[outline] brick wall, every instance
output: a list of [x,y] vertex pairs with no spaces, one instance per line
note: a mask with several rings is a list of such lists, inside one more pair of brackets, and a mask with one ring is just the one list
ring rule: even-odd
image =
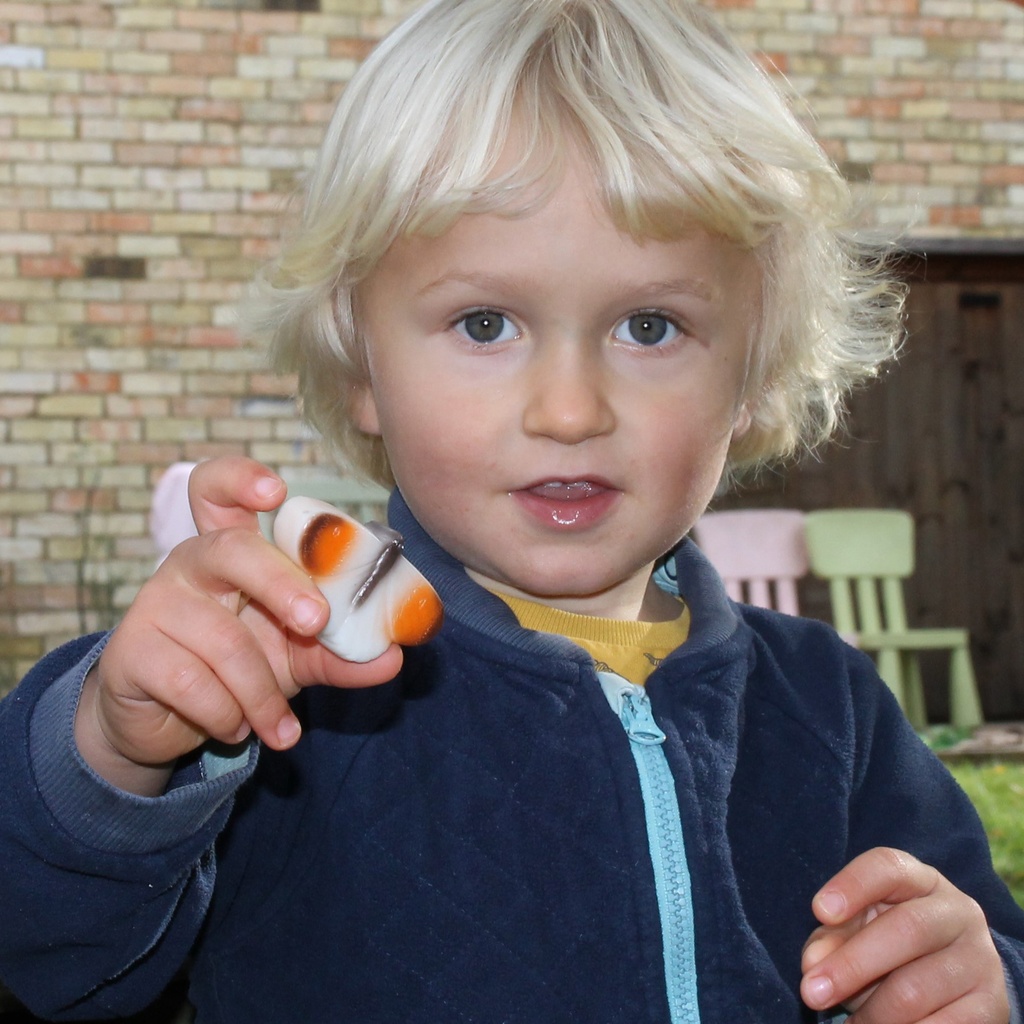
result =
[[1024,8],[1007,0],[717,0],[724,20],[747,45],[784,73],[797,95],[806,98],[819,137],[850,179],[862,183],[879,221],[888,226],[912,226],[918,236],[1024,237]]
[[[113,624],[154,563],[146,521],[152,485],[169,462],[241,450],[278,467],[315,461],[317,449],[295,420],[290,383],[265,373],[260,354],[238,343],[232,311],[254,266],[273,249],[282,199],[308,164],[337,91],[373,42],[414,0],[324,0],[321,14],[260,13],[252,0],[148,3],[114,0],[0,2],[0,691],[40,655],[65,637]],[[1024,9],[998,0],[722,0],[721,17],[807,100],[819,134],[851,179],[872,199],[882,223],[915,223],[918,236],[1005,238],[1024,235]]]

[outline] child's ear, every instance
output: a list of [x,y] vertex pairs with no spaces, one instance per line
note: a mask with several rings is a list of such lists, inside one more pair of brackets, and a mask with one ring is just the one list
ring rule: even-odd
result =
[[367,382],[356,386],[351,406],[351,413],[352,421],[357,428],[365,434],[376,436],[381,436],[380,421],[371,383]]
[[751,427],[753,417],[748,403],[744,402],[739,408],[735,417],[732,433],[732,440],[735,441],[743,437]]

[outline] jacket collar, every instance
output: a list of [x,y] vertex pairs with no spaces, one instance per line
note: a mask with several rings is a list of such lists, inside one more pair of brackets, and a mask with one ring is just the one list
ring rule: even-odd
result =
[[[388,507],[389,524],[404,536],[404,555],[429,579],[441,598],[447,618],[493,638],[542,655],[579,660],[586,657],[576,646],[563,638],[522,630],[507,604],[470,579],[461,563],[437,544],[416,519],[397,487],[391,495]],[[686,537],[656,572],[656,582],[666,590],[683,598],[689,606],[691,614],[691,635],[679,653],[704,657],[727,641],[735,638],[742,625],[736,606],[728,597],[718,573],[693,541]]]

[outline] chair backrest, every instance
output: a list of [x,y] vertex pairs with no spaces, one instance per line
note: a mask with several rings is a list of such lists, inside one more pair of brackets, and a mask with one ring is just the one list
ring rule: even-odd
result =
[[149,522],[150,535],[157,550],[158,562],[163,560],[176,545],[189,537],[196,536],[198,532],[191,514],[188,498],[188,480],[195,462],[179,462],[171,465],[159,478],[153,492]]
[[900,632],[907,628],[902,581],[913,573],[915,564],[915,535],[913,518],[905,511],[882,509],[834,509],[808,513],[806,517],[806,535],[811,571],[829,582],[834,623],[839,632],[854,633]]
[[694,538],[722,577],[729,595],[735,600],[776,609],[791,614],[799,614],[797,581],[807,574],[809,566],[804,536],[804,512],[790,509],[752,509],[707,513],[698,520],[692,531]]
[[287,485],[289,497],[300,495],[326,501],[362,522],[373,520],[386,522],[386,508],[389,496],[388,490],[380,485],[353,477],[339,475],[329,470],[309,467],[283,469],[281,474]]

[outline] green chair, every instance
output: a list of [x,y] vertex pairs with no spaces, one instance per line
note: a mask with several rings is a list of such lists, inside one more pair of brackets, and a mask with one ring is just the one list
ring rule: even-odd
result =
[[[305,466],[282,468],[281,475],[287,485],[289,497],[300,495],[325,501],[364,523],[374,520],[385,523],[389,491],[380,485],[352,476],[346,476],[327,468]],[[272,525],[276,513],[260,513],[261,527],[265,536],[272,538]]]
[[839,509],[808,513],[804,523],[811,572],[828,582],[834,626],[862,649],[874,655],[880,676],[889,685],[911,723],[918,729],[925,729],[927,722],[918,653],[925,650],[949,650],[950,722],[958,728],[976,728],[983,720],[970,653],[968,629],[908,627],[902,581],[913,574],[915,566],[915,534],[913,518],[904,511],[872,509]]
[[300,495],[325,501],[363,522],[373,519],[386,523],[386,508],[390,492],[380,485],[354,476],[342,475],[328,468],[310,467],[286,467],[281,470],[281,475],[288,487],[289,496]]

